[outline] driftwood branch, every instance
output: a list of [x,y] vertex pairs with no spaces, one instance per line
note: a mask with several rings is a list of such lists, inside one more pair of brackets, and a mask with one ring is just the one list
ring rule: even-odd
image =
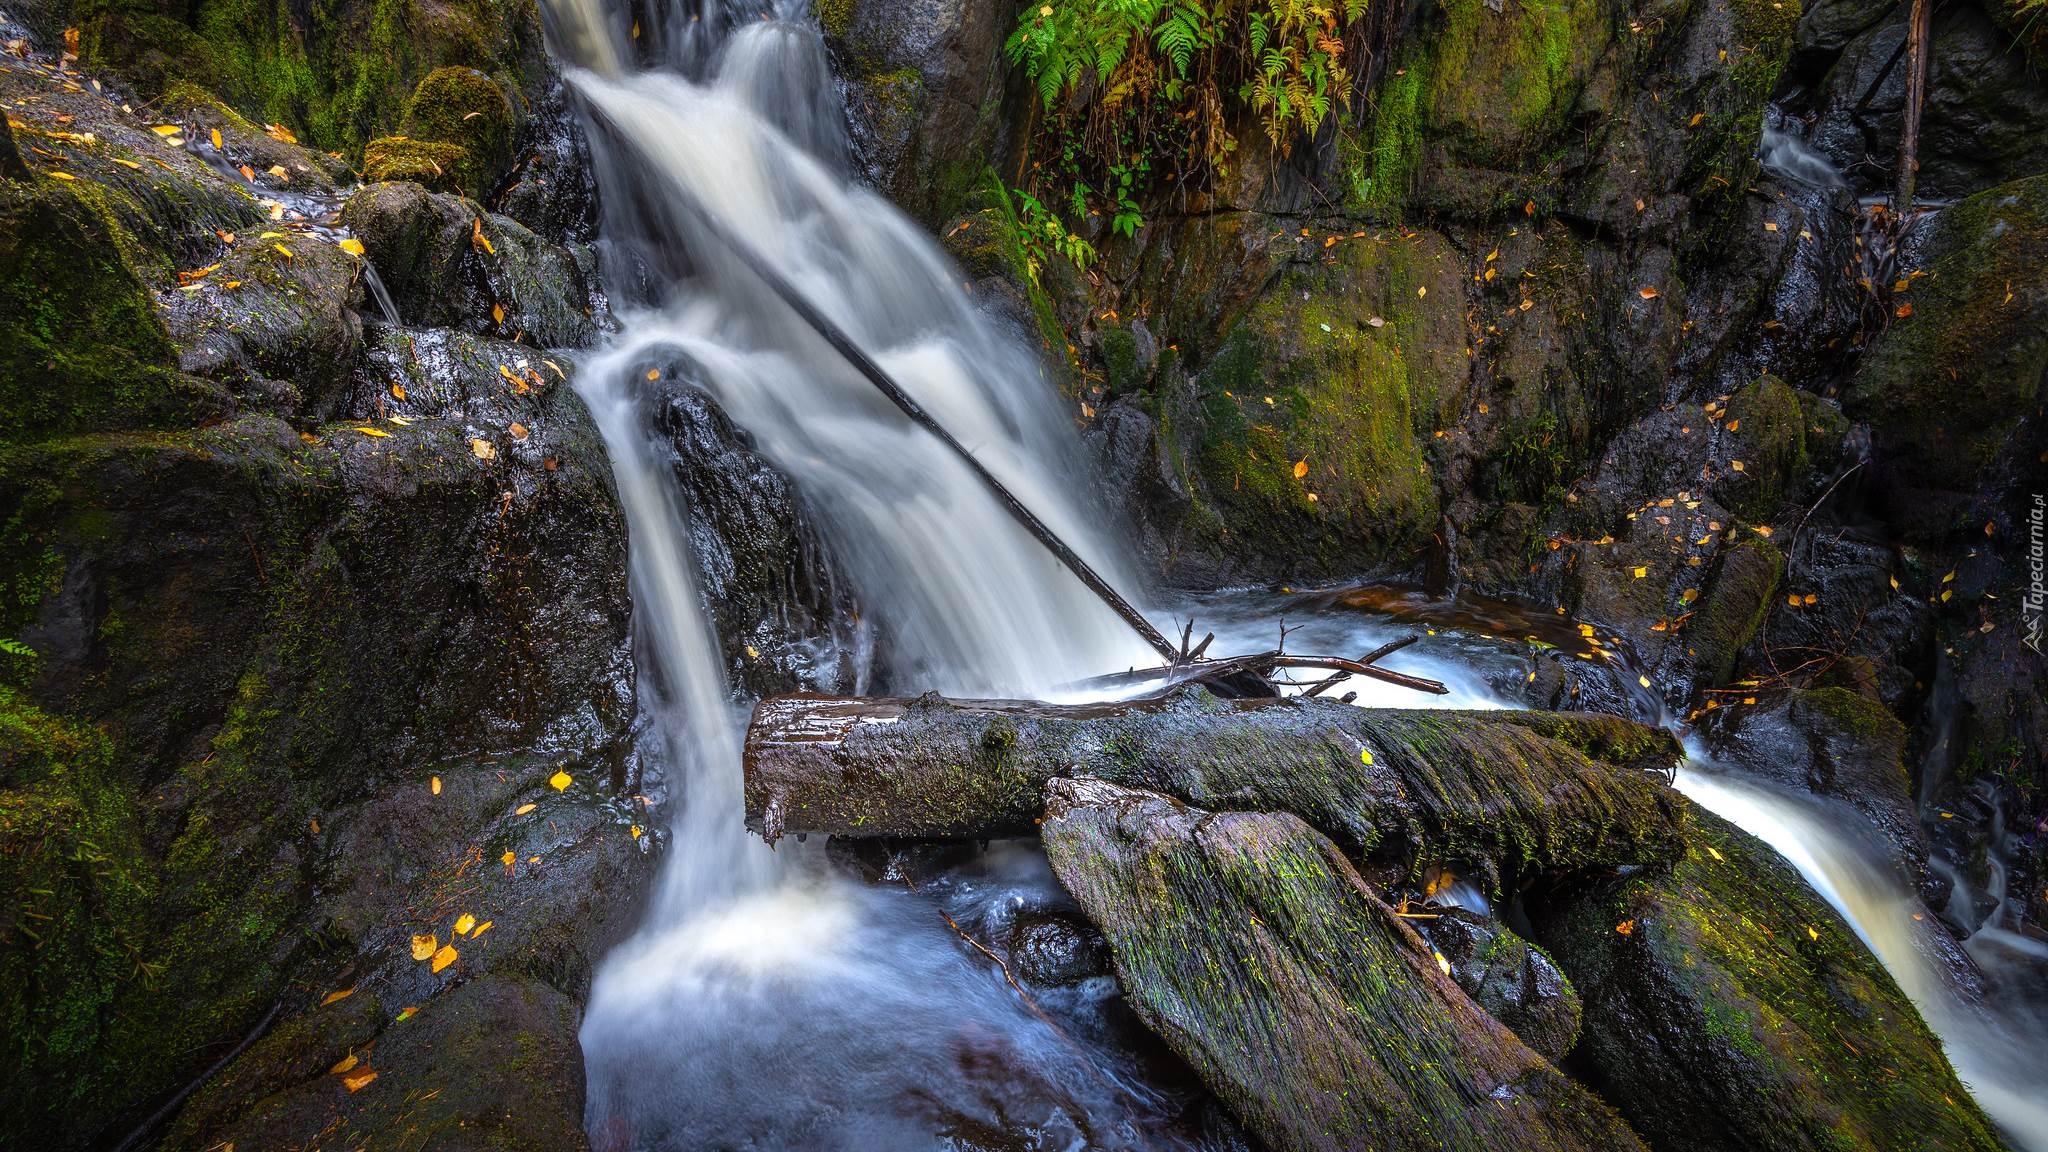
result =
[[1911,211],[1916,187],[1918,165],[1917,150],[1921,117],[1926,95],[1932,0],[1911,0],[1907,37],[1907,71],[1894,208],[1902,217]]
[[1377,667],[1375,662],[1416,642],[1420,637],[1410,636],[1389,643],[1357,660],[1329,656],[1295,655],[1279,650],[1213,660],[1199,660],[1200,651],[1207,646],[1207,639],[1191,659],[1149,669],[1138,669],[1091,678],[1072,686],[1085,689],[1108,689],[1159,682],[1156,691],[1163,692],[1189,684],[1201,684],[1218,690],[1218,694],[1231,697],[1272,695],[1269,691],[1248,690],[1248,680],[1266,681],[1277,670],[1297,668],[1324,669],[1334,673],[1312,685],[1306,695],[1316,695],[1349,675],[1365,676],[1426,693],[1441,695],[1449,691],[1441,682]]

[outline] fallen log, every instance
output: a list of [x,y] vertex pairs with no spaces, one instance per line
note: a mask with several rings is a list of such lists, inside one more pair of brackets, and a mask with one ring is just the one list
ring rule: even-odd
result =
[[1483,1011],[1440,969],[1428,946],[1379,899],[1334,844],[1293,816],[1280,813],[1210,813],[1158,795],[1093,780],[1051,781],[1043,829],[1047,855],[1057,876],[1109,941],[1121,989],[1137,1014],[1179,1054],[1265,1145],[1279,1152],[1432,1151],[1562,1152],[1584,1149],[1640,1150],[1641,1143],[1609,1106],[1554,1068]]
[[1121,703],[1056,705],[1033,702],[782,697],[761,702],[745,746],[747,820],[770,842],[790,832],[855,837],[989,838],[1033,833],[1049,779],[1082,775],[1161,791],[1208,809],[1292,811],[1351,851],[1409,864],[1453,860],[1494,876],[1675,859],[1684,850],[1682,809],[1663,779],[1681,755],[1671,735],[1610,716],[1502,711],[1367,710],[1323,699],[1218,699],[1197,687],[1162,697]]
[[1206,638],[1193,654],[1159,667],[1113,673],[1081,681],[1075,687],[1095,690],[1158,683],[1154,691],[1166,691],[1185,684],[1202,684],[1221,696],[1274,696],[1269,678],[1278,670],[1304,668],[1325,669],[1332,673],[1312,686],[1307,695],[1316,695],[1349,675],[1365,676],[1430,694],[1443,695],[1449,691],[1441,682],[1378,668],[1375,662],[1416,642],[1420,637],[1410,636],[1390,643],[1356,660],[1327,656],[1290,654],[1280,650],[1210,660],[1200,658],[1212,638]]

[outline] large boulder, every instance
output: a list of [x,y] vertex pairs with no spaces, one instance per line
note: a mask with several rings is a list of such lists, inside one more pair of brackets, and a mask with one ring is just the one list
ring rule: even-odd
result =
[[1869,350],[1844,393],[1844,411],[1871,425],[1876,456],[1887,489],[1889,518],[1899,529],[1922,537],[1957,528],[1979,484],[2018,427],[2039,402],[2048,368],[2048,283],[2039,273],[2048,257],[2048,174],[1983,191],[1941,211],[1928,223],[1921,265],[1927,274],[1900,296],[1902,316]]
[[1531,906],[1537,935],[1584,997],[1583,1036],[1576,1053],[1608,1101],[1655,1147],[1712,1150],[1867,1148],[1999,1149],[2002,1143],[1946,1061],[1940,1044],[1891,977],[1849,926],[1770,848],[1711,814],[1695,810],[1691,846],[1677,865],[1564,886]]
[[1471,1002],[1405,922],[1377,897],[1332,842],[1288,814],[1206,812],[1151,793],[1091,780],[1055,780],[1050,787],[1042,834],[1054,872],[1110,942],[1119,981],[1130,1004],[1268,1147],[1284,1152],[1357,1149],[1636,1149],[1640,1143],[1605,1103],[1552,1067]]

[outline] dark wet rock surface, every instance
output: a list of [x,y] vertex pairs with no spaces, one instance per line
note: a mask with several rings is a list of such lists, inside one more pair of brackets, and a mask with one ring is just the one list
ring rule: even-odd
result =
[[1451,966],[1450,976],[1482,1010],[1507,1027],[1531,1049],[1553,1063],[1563,1060],[1578,1038],[1581,1009],[1579,995],[1548,955],[1491,918],[1452,905],[1424,913],[1412,925]]

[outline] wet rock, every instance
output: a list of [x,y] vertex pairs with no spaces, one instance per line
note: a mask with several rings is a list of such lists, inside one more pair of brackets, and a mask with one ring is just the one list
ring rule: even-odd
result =
[[1927,853],[1905,758],[1908,745],[1908,729],[1881,703],[1839,686],[1770,694],[1761,704],[1717,709],[1710,729],[1715,757],[1737,763],[1754,775],[1797,789],[1847,800],[1866,815],[1891,845],[1895,857],[1916,869]]
[[0,431],[0,445],[89,430],[160,427],[203,418],[225,408],[224,395],[177,372],[173,344],[145,289],[115,243],[113,223],[86,198],[59,181],[28,175],[0,180],[0,403],[10,415]]
[[596,288],[594,254],[548,243],[511,218],[480,212],[470,202],[406,181],[368,185],[349,198],[341,221],[357,236],[390,292],[403,324],[446,327],[548,348],[589,346],[596,339],[603,300]]
[[981,178],[1000,131],[1004,73],[999,51],[1012,16],[999,7],[954,0],[830,0],[817,11],[846,89],[848,116],[858,161],[870,180],[904,210],[933,227],[960,210]]
[[1336,260],[1291,263],[1229,327],[1208,363],[1182,392],[1170,395],[1163,422],[1172,432],[1159,449],[1180,467],[1179,486],[1190,495],[1165,532],[1169,554],[1201,553],[1304,579],[1398,565],[1430,535],[1438,520],[1438,498],[1423,451],[1429,435],[1456,414],[1466,365],[1460,264],[1437,236],[1424,233],[1413,241],[1360,239],[1332,249]]
[[[331,194],[351,180],[349,168],[341,159],[285,139],[248,120],[192,83],[174,84],[157,102],[158,114],[188,127],[197,139],[206,139],[208,154],[232,167],[246,167],[252,175],[245,177],[252,186],[268,191]],[[212,134],[218,133],[222,144],[215,148],[211,143]]]
[[1923,265],[1928,274],[1900,298],[1913,306],[1870,348],[1842,397],[1845,413],[1872,426],[1875,459],[1887,493],[1887,515],[1893,525],[1910,536],[1927,536],[1958,527],[1974,490],[2040,396],[2048,361],[2048,286],[2039,271],[2048,260],[2048,176],[2039,176],[1983,192],[1939,212],[1927,226]]
[[[475,199],[495,187],[510,159],[515,125],[513,105],[495,81],[473,67],[438,67],[423,78],[414,91],[399,127],[399,137],[411,141],[450,145],[460,149],[444,176],[449,186]],[[366,150],[366,163],[374,180],[391,179],[378,173]]]
[[789,481],[753,449],[747,437],[706,392],[669,371],[663,378],[670,382],[656,409],[655,420],[674,448],[673,470],[687,501],[702,592],[713,615],[732,679],[756,698],[787,692],[850,690],[861,676],[858,612],[849,589],[836,579],[830,556]]
[[1799,396],[1779,378],[1765,376],[1744,386],[1727,401],[1726,438],[1722,448],[1731,461],[1741,460],[1743,467],[1739,472],[1732,467],[1719,476],[1712,489],[1717,499],[1746,518],[1770,523],[1785,502],[1802,490],[1808,478],[1809,462],[1806,446],[1806,418]]
[[1995,1149],[2003,1146],[1954,1074],[1913,1005],[1848,926],[1768,847],[1709,813],[1695,809],[1691,849],[1678,864],[1564,889],[1530,905],[1536,934],[1584,997],[1583,1029],[1576,1057],[1594,1074],[1596,1087],[1653,1146],[1707,1150],[1826,1148],[1848,1141],[1860,1146]]
[[1020,918],[1011,928],[1008,944],[1011,963],[1020,979],[1039,987],[1067,986],[1107,973],[1109,966],[1104,940],[1084,922],[1056,913],[1036,913]]
[[360,262],[323,237],[292,232],[272,241],[251,234],[224,248],[213,271],[192,290],[164,293],[161,309],[179,349],[179,366],[186,372],[225,383],[264,410],[310,424],[336,419],[346,398],[346,383],[362,350],[363,326],[358,311],[364,301]]
[[[62,1049],[9,1040],[29,1057],[9,1080],[5,1115],[55,1147],[73,1147],[137,1119],[252,1028],[321,939],[303,934],[336,814],[395,776],[458,754],[526,751],[572,765],[575,776],[610,779],[632,711],[623,528],[589,418],[564,388],[529,433],[554,470],[439,421],[329,425],[309,440],[272,418],[248,417],[202,431],[72,437],[8,453],[0,470],[0,499],[15,512],[0,543],[9,582],[7,633],[38,653],[28,695],[34,706],[104,733],[109,746],[92,801],[108,875],[139,896],[97,930],[126,966],[103,976],[50,954],[19,959],[29,1005],[8,1015],[35,1036],[69,1036]],[[56,762],[84,774],[86,752],[52,734],[36,738]],[[453,825],[428,838],[438,851],[484,851]],[[16,844],[6,855],[38,858],[63,846],[49,839]]]
[[1421,1148],[1638,1148],[1636,1137],[1603,1103],[1550,1066],[1474,1005],[1436,965],[1422,941],[1373,894],[1333,844],[1286,814],[1204,812],[1158,795],[1093,780],[1055,780],[1050,787],[1042,835],[1055,873],[1109,940],[1120,981],[1132,1006],[1265,1144],[1276,1149]]
[[[581,1127],[583,1072],[576,1036],[578,1013],[575,1001],[535,980],[488,978],[468,983],[420,1008],[403,1023],[388,1023],[397,1008],[363,991],[361,1008],[382,1007],[385,1017],[371,1030],[346,1011],[348,1001],[322,1013],[354,1029],[261,1043],[195,1099],[165,1138],[163,1148],[196,1151],[230,1142],[249,1147],[300,1147],[339,1135],[358,1141],[427,1140],[438,1149],[579,1152],[589,1146]],[[233,1118],[214,1126],[204,1122],[216,1110],[230,1110]],[[344,1078],[359,1080],[373,1072],[376,1077],[354,1092],[344,1087]],[[352,1058],[356,1061],[341,1075],[329,1071]],[[352,1044],[341,1040],[350,1030],[362,1038]]]
[[533,95],[533,103],[518,133],[509,183],[493,204],[495,210],[520,222],[548,242],[565,245],[586,244],[595,239],[599,220],[599,199],[588,145],[558,71],[550,69],[547,85]]
[[[1927,94],[1919,146],[1918,195],[1928,198],[1959,198],[2048,169],[2048,86],[2037,67],[1979,2],[1945,5],[1932,19]],[[1885,70],[1906,35],[1907,10],[1893,6],[1830,54],[1827,47],[1843,36],[1833,28],[1809,41],[1814,54],[1806,63],[1809,73],[1819,73],[1822,59],[1832,60],[1816,81],[1814,141],[1862,188],[1881,191],[1894,184],[1906,75],[1903,61]],[[1858,23],[1866,14],[1862,5],[1847,5],[1842,23]]]
[[1514,934],[1496,920],[1452,905],[1434,909],[1434,919],[1416,920],[1415,925],[1435,951],[1450,963],[1452,978],[1480,1008],[1509,1029],[1539,1055],[1553,1062],[1561,1060],[1577,1039],[1581,1010],[1579,995],[1545,952]]

